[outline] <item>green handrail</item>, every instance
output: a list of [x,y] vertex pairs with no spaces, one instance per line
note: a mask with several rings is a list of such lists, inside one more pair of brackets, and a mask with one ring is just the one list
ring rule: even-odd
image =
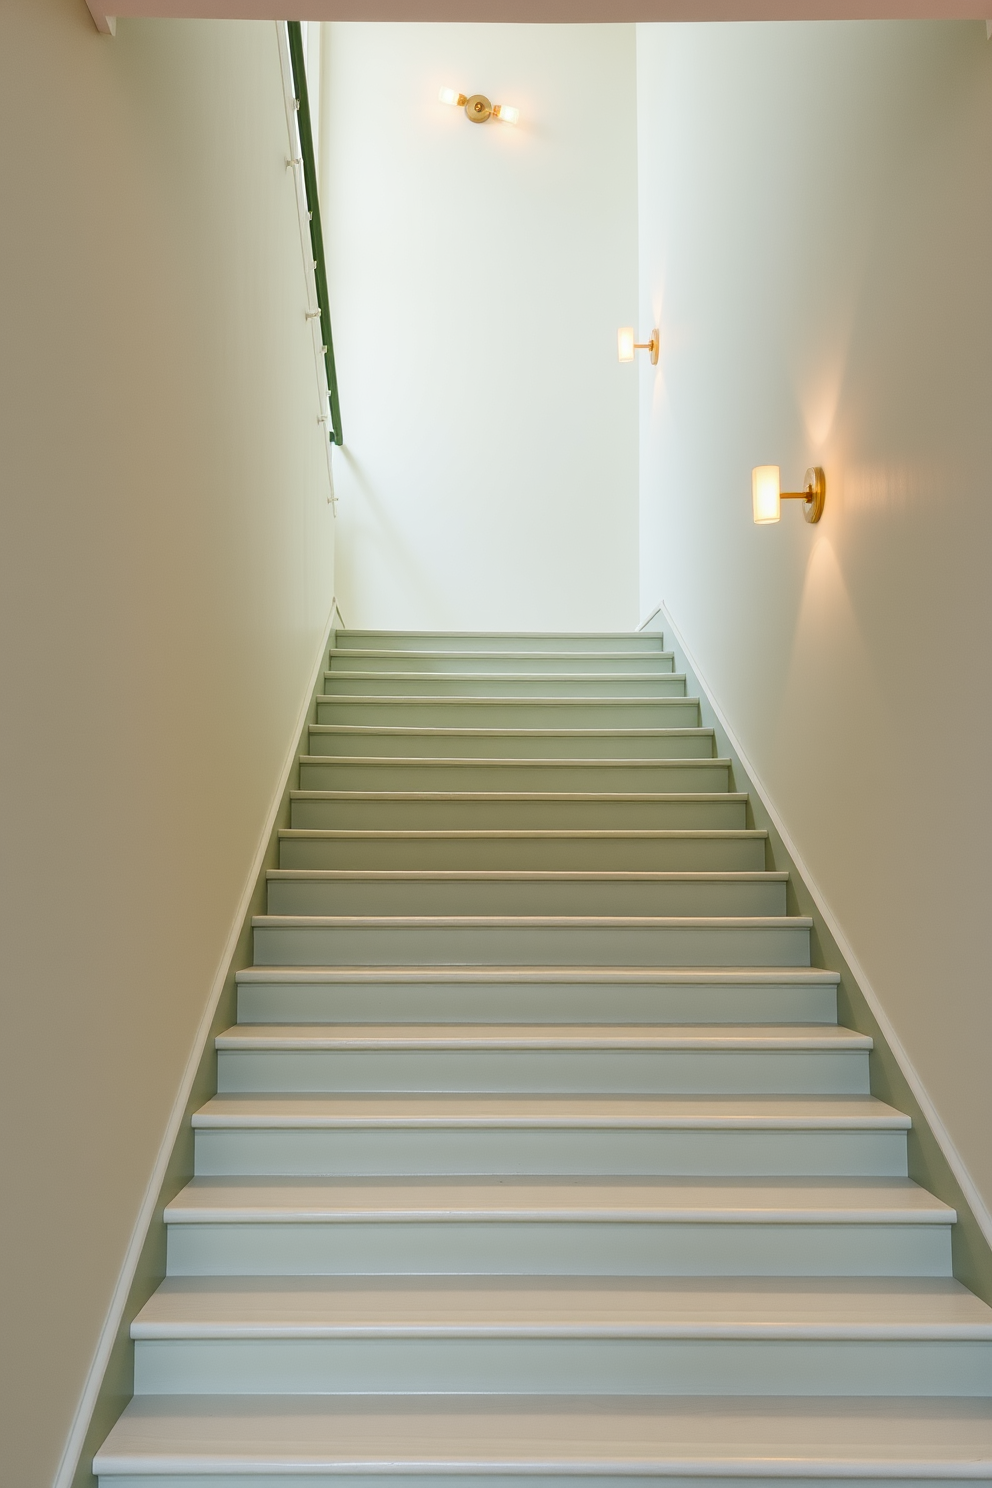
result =
[[331,421],[330,440],[341,447],[343,439],[337,378],[332,337],[326,267],[318,197],[316,167],[301,26],[300,21],[288,21],[287,28],[297,112],[302,168],[309,219],[311,243],[329,396]]

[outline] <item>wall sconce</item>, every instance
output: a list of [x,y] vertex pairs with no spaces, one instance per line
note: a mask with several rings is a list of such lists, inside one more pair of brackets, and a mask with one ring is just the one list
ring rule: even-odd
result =
[[439,101],[444,104],[456,107],[463,107],[466,115],[472,122],[481,123],[487,122],[491,117],[513,126],[519,122],[520,110],[513,106],[497,104],[493,105],[488,98],[481,94],[467,96],[455,89],[442,87],[439,93]]
[[637,343],[634,339],[634,330],[630,326],[618,329],[618,360],[622,363],[634,362],[634,354],[637,349],[645,349],[650,351],[650,358],[653,365],[658,364],[660,347],[660,331],[656,328],[652,330],[651,339],[646,343]]
[[797,492],[783,492],[780,488],[780,467],[769,465],[752,468],[752,505],[754,523],[761,525],[780,521],[780,501],[788,499],[802,500],[805,520],[810,523],[819,522],[825,503],[825,474],[821,467],[808,467],[804,479],[804,490]]

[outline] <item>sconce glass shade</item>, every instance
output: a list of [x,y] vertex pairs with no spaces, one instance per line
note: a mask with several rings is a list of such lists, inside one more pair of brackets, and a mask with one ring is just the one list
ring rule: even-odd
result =
[[635,333],[633,327],[624,327],[619,329],[617,334],[618,342],[618,360],[622,363],[633,362],[635,353],[634,338]]
[[513,106],[503,105],[497,105],[493,111],[495,116],[503,122],[508,124],[515,125],[519,122],[520,112],[519,108]]
[[461,98],[459,90],[446,87],[442,87],[439,92],[439,101],[443,104],[454,106],[458,105]]
[[781,514],[780,497],[780,467],[771,465],[752,468],[752,493],[753,519],[756,524],[778,523]]

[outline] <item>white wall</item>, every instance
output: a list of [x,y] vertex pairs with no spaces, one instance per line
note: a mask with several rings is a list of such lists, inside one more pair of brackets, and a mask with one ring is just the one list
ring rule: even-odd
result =
[[0,739],[0,947],[0,1201],[3,1211],[0,1277],[0,1480],[18,1488],[49,1488],[295,727],[331,602],[333,546],[300,245],[274,24],[120,21],[116,41],[97,35],[82,0],[8,0],[0,9],[0,452],[0,694],[4,719]]
[[[471,627],[624,627],[636,624],[637,374],[616,362],[615,327],[633,320],[636,304],[635,29],[628,27],[352,24],[331,25],[324,54],[324,216],[346,449],[336,465],[341,525],[338,590],[347,624]],[[443,83],[520,106],[521,124],[477,126],[436,98]]]
[[[986,1202],[992,1205],[992,1022],[988,938],[992,821],[985,756],[992,711],[989,658],[992,635],[992,275],[992,52],[980,23],[640,26],[638,34],[641,319],[659,313],[664,353],[656,376],[642,368],[641,547],[642,613],[663,597],[863,967]],[[827,470],[827,510],[818,528],[804,524],[797,504],[785,504],[779,527],[751,525],[749,470],[760,462],[780,463],[787,489],[815,462]]]

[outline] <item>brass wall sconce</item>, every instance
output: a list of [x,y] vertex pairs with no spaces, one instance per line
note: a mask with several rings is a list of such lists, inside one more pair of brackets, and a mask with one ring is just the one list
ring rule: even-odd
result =
[[783,492],[780,488],[780,467],[768,465],[752,468],[752,506],[754,523],[762,525],[780,521],[780,501],[790,499],[803,501],[803,516],[808,523],[815,523],[819,521],[824,509],[826,485],[824,470],[819,467],[808,467],[804,479],[804,490],[797,492]]
[[458,90],[442,86],[439,92],[439,102],[455,107],[462,107],[471,122],[484,123],[493,118],[513,126],[519,122],[520,112],[518,108],[503,104],[492,104],[486,96],[481,94],[466,96]]
[[649,350],[651,363],[656,366],[659,360],[660,344],[660,333],[658,328],[653,329],[650,340],[646,343],[637,343],[634,339],[634,331],[632,327],[626,327],[618,329],[618,360],[622,363],[633,362],[636,349]]

